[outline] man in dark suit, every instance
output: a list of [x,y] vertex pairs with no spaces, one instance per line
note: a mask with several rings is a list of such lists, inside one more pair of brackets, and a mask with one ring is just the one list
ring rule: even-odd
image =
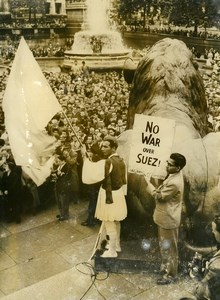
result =
[[177,275],[178,271],[178,238],[182,207],[184,186],[183,177],[181,170],[186,165],[186,159],[182,154],[176,153],[172,153],[167,163],[167,176],[161,185],[157,189],[152,185],[148,179],[146,179],[148,185],[147,188],[154,198],[156,203],[156,205],[153,218],[158,227],[158,235],[159,241],[162,260],[161,268],[162,278],[158,279],[157,284],[167,284],[172,283]]

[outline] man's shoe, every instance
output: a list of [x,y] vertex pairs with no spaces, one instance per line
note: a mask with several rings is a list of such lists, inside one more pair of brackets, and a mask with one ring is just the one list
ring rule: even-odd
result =
[[174,278],[170,276],[165,276],[157,280],[157,284],[160,285],[166,285],[174,283],[176,281],[175,278]]
[[83,222],[82,221],[81,225],[84,226],[92,227],[96,225],[95,222],[90,222],[87,220]]
[[100,257],[105,258],[116,258],[118,255],[116,251],[108,250],[107,250],[101,255],[100,256]]

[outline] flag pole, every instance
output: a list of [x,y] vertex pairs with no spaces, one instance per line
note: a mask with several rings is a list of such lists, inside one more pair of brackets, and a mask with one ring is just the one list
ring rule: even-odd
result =
[[81,144],[79,145],[83,146],[83,144],[77,135],[69,119],[63,109],[62,108],[62,112],[68,123],[72,131],[77,139],[77,141]]

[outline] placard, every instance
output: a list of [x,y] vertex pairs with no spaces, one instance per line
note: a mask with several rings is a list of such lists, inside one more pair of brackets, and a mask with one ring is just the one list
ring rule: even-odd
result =
[[163,178],[166,174],[166,162],[170,155],[172,150],[172,146],[175,132],[175,121],[170,119],[152,116],[136,114],[134,123],[132,139],[131,149],[130,153],[128,171],[132,173],[143,173],[147,176],[153,176],[159,178]]

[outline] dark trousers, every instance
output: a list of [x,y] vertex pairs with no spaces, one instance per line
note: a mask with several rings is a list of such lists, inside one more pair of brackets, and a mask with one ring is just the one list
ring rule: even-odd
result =
[[69,193],[63,192],[57,192],[56,190],[56,199],[58,207],[59,212],[61,217],[63,217],[68,218],[69,216],[69,201],[70,197]]
[[95,217],[95,213],[97,202],[98,195],[100,187],[100,183],[96,183],[96,184],[87,185],[86,187],[87,193],[87,198],[89,202],[88,209],[88,216],[87,220],[90,222],[94,222]]
[[19,193],[16,195],[8,195],[7,200],[6,217],[8,221],[13,221],[20,222],[22,210],[22,201],[21,196]]
[[6,215],[7,211],[6,213],[7,205],[7,198],[5,196],[1,195],[0,196],[0,221],[4,221],[6,219]]

